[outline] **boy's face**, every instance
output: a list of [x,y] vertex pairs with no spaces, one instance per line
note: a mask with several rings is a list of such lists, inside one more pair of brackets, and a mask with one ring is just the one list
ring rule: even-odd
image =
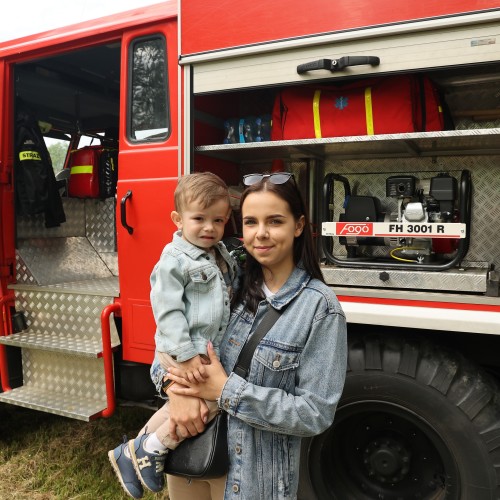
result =
[[229,217],[230,211],[230,207],[227,200],[222,199],[217,201],[207,208],[202,208],[199,201],[194,201],[186,205],[181,213],[173,211],[171,216],[178,229],[182,231],[182,238],[197,247],[206,249],[210,248],[219,242],[223,237],[225,225]]

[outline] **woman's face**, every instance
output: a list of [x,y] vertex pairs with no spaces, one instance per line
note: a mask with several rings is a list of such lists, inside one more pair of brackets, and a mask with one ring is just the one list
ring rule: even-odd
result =
[[274,274],[290,272],[294,269],[293,252],[294,239],[301,235],[304,225],[304,216],[296,221],[287,202],[272,192],[263,191],[249,194],[242,205],[243,237],[245,248],[262,266],[268,269]]

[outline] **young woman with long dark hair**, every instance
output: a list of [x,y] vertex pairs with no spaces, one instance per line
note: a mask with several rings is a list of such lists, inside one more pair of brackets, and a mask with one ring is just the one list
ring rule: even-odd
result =
[[[175,429],[183,436],[194,435],[203,429],[204,409],[201,398],[217,401],[220,409],[228,413],[230,467],[226,477],[209,481],[194,480],[189,482],[177,477],[168,476],[170,500],[208,500],[236,498],[243,500],[267,499],[272,500],[296,498],[298,486],[301,438],[320,434],[331,426],[344,383],[346,366],[346,319],[332,289],[325,284],[320,270],[305,205],[291,173],[282,172],[270,174],[253,174],[243,178],[247,187],[241,198],[243,237],[247,258],[241,282],[235,293],[231,319],[220,349],[220,362],[209,345],[210,365],[205,366],[208,376],[204,383],[190,384],[173,369],[168,374],[176,383],[168,390],[170,397],[172,436]],[[243,346],[270,307],[283,311],[279,319],[260,342],[254,354],[247,380],[232,372]]]

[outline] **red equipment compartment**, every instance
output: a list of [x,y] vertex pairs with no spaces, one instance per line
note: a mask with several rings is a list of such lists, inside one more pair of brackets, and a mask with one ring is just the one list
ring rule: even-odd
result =
[[70,197],[83,198],[99,198],[100,194],[99,185],[99,166],[100,156],[104,147],[100,146],[87,146],[77,150],[72,151],[71,155],[70,170],[70,174],[68,186],[68,194]]
[[393,77],[364,80],[343,86],[323,86],[291,87],[280,91],[276,97],[273,110],[271,140],[283,140],[397,133],[443,130],[443,115],[437,90],[426,76],[402,75]]

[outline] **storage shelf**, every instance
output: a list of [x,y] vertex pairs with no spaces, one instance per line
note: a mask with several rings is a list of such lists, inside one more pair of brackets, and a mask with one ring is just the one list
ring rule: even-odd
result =
[[447,131],[393,134],[366,136],[334,137],[330,138],[276,141],[253,143],[211,145],[195,147],[195,152],[224,160],[245,163],[278,159],[321,158],[331,155],[338,159],[349,159],[405,157],[463,156],[474,155],[493,155],[500,154],[500,128],[460,130]]

